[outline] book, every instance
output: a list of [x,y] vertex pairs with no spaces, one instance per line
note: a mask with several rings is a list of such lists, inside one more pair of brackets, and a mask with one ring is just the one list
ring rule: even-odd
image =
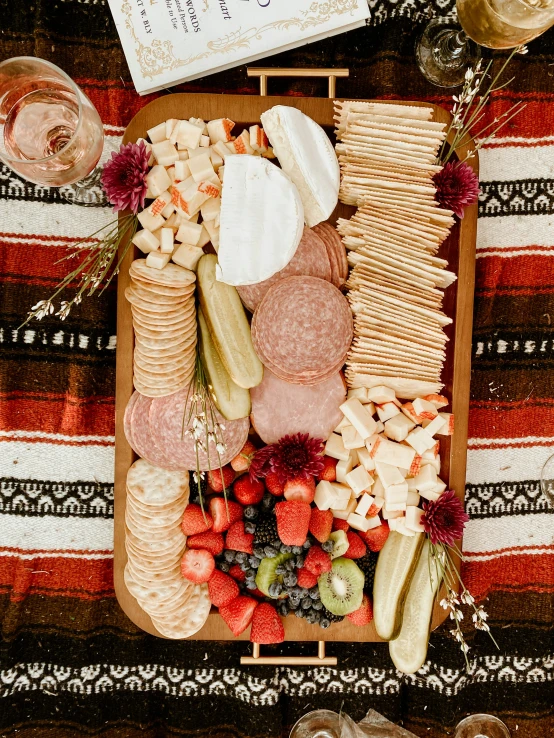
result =
[[137,92],[142,95],[249,62],[364,25],[370,14],[367,0],[108,0]]

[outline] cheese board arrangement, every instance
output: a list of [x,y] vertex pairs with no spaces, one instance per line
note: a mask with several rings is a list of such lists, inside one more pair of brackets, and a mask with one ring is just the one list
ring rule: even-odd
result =
[[471,206],[462,221],[438,203],[433,177],[443,168],[436,157],[449,132],[449,114],[435,106],[413,103],[192,95],[171,95],[144,107],[127,129],[125,140],[148,159],[144,208],[138,215],[140,226],[122,260],[118,281],[115,573],[116,594],[124,610],[139,627],[164,638],[250,639],[256,646],[290,640],[387,641],[396,667],[410,674],[424,664],[430,629],[445,619],[459,588],[458,543],[467,517],[463,513],[476,212]]

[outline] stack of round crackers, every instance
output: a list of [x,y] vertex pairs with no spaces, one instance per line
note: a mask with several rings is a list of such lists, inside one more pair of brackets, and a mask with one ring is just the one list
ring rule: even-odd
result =
[[193,272],[171,263],[161,270],[148,267],[144,258],[133,261],[130,268],[131,285],[124,293],[131,304],[135,337],[133,380],[135,388],[142,394],[154,398],[172,394],[189,385],[194,373],[197,332],[195,298],[194,294],[196,277]]
[[180,567],[181,558],[185,549],[186,538],[181,531],[180,525],[189,497],[189,472],[169,472],[140,459],[130,467],[127,477],[127,493],[125,517],[127,561],[124,572],[124,579],[127,589],[150,616],[154,625],[161,634],[170,638],[185,638],[197,632],[203,625],[210,611],[210,602],[206,585],[194,585],[182,577]]

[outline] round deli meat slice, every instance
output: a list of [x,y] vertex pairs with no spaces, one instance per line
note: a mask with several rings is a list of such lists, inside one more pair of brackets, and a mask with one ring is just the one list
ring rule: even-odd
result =
[[314,229],[325,243],[329,254],[329,259],[335,261],[337,265],[338,275],[340,282],[337,286],[341,287],[346,281],[348,277],[348,265],[346,249],[339,233],[329,222],[319,224]]
[[254,312],[270,288],[277,282],[291,276],[312,276],[332,282],[332,271],[325,242],[311,229],[305,226],[302,238],[293,257],[286,267],[264,281],[255,284],[239,286],[237,288],[240,298],[247,309]]
[[139,393],[135,390],[128,401],[125,411],[123,422],[124,434],[131,448],[136,452],[135,444],[132,433],[132,426],[131,419],[134,406],[139,397]]
[[313,227],[314,232],[319,236],[325,245],[331,268],[331,283],[340,289],[343,283],[340,273],[340,267],[337,253],[326,229],[327,223],[321,223]]
[[344,361],[351,344],[353,335],[353,324],[351,311],[347,300],[337,287],[326,281],[314,277],[298,276],[281,280],[271,287],[257,309],[252,327],[254,346],[273,365],[289,376],[305,376],[324,375],[333,368],[341,365]]
[[[191,424],[191,412],[192,394],[188,387],[172,395],[153,399],[150,409],[150,432],[155,446],[163,450],[165,462],[158,464],[164,468],[171,468],[183,470],[195,470],[197,466],[197,459],[194,440],[192,434],[186,432]],[[198,470],[207,471],[229,463],[240,451],[247,440],[249,429],[249,418],[228,421],[214,408],[215,421],[221,424],[224,429],[219,431],[218,440],[225,445],[225,450],[221,452],[219,460],[214,441],[210,440],[207,454],[205,448],[199,450],[198,458]]]
[[275,443],[286,434],[306,433],[313,437],[326,440],[342,419],[341,404],[346,400],[346,387],[341,372],[336,372],[331,378],[312,386],[307,386],[285,382],[266,368],[262,383],[251,390],[252,407],[251,422],[261,439],[267,444]]
[[133,404],[130,419],[130,435],[127,439],[135,452],[140,457],[155,465],[159,465],[159,459],[154,446],[150,432],[149,425],[149,414],[151,399],[135,391],[131,399],[136,396],[136,398]]

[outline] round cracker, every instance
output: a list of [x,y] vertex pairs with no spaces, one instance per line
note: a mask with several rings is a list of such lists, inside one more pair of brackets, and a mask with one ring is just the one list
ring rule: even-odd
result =
[[192,284],[196,281],[196,273],[170,262],[161,270],[147,266],[145,259],[138,259],[133,261],[129,269],[130,275],[140,278],[158,285],[163,285],[169,287],[183,287]]
[[135,287],[131,286],[126,288],[124,293],[126,298],[131,305],[137,308],[147,310],[156,314],[170,312],[181,309],[188,305],[190,298],[171,299],[166,302],[161,302],[155,298],[160,297],[150,293],[144,293],[148,296],[143,296]]
[[130,289],[131,294],[141,299],[145,303],[153,305],[169,305],[175,308],[187,305],[191,300],[193,296],[181,295],[161,295],[153,293],[143,286],[137,283],[134,283]]
[[188,472],[176,471],[168,471],[155,466],[142,459],[138,459],[129,468],[126,481],[128,493],[143,503],[155,506],[162,505],[182,499],[188,499],[190,489]]
[[188,638],[196,633],[202,628],[206,621],[210,612],[211,604],[208,593],[208,589],[206,584],[195,585],[194,590],[189,600],[173,623],[171,619],[151,617],[155,626],[161,634],[169,638],[178,639]]

